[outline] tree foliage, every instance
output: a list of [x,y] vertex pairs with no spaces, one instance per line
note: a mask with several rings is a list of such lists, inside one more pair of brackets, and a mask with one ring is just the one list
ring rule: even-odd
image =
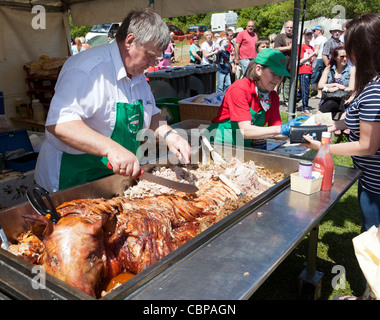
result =
[[77,37],[85,37],[86,34],[90,31],[93,26],[92,25],[88,26],[74,26],[72,23],[71,15],[69,15],[69,21],[71,38],[74,39]]
[[[272,33],[280,33],[283,25],[286,21],[293,19],[294,13],[294,1],[284,1],[265,5],[234,10],[239,16],[237,27],[241,27],[245,28],[248,21],[251,20],[255,21],[256,32],[260,36],[267,37]],[[342,18],[351,19],[363,13],[369,12],[380,13],[380,0],[363,0],[359,1],[345,0],[306,0],[306,11],[305,20],[312,20],[321,17],[332,18],[345,16]],[[178,26],[184,31],[192,25],[196,25],[200,24],[210,26],[212,12],[205,14],[195,15],[165,19],[165,20]],[[304,7],[304,0],[300,0],[302,10]]]
[[256,33],[262,37],[268,37],[272,33],[280,33],[283,25],[286,21],[294,19],[293,18],[294,5],[293,1],[287,1],[261,6],[248,8],[239,10],[238,27],[242,27],[245,29],[248,21],[252,19],[255,23],[255,27]]
[[[294,12],[294,1],[285,1],[266,5],[241,9],[236,11],[239,15],[238,26],[245,28],[248,21],[251,20],[255,21],[255,27],[256,31],[259,36],[267,37],[272,33],[280,33],[281,30],[284,23],[289,20],[293,20]],[[360,1],[344,0],[306,0],[305,20],[312,20],[320,17],[331,18],[337,17],[347,19],[351,19],[363,13],[371,12],[380,13],[380,0],[364,0]],[[304,8],[305,0],[300,0],[300,4],[302,11]],[[303,13],[301,10],[301,17]]]
[[197,25],[204,25],[210,28],[211,22],[211,17],[212,13],[208,13],[206,14],[202,14],[185,16],[170,18],[164,19],[165,21],[173,24],[177,26],[185,32],[190,26]]
[[380,0],[363,0],[359,1],[345,0],[308,0],[306,5],[308,19],[312,19],[323,16],[327,18],[334,18],[338,14],[342,14],[342,12],[338,13],[333,9],[338,6],[342,8],[346,17],[346,19],[351,19],[361,14],[371,12],[376,13],[380,13]]
[[90,26],[75,26],[71,27],[71,35],[72,39],[75,39],[77,37],[83,37],[91,30],[92,26],[92,25]]

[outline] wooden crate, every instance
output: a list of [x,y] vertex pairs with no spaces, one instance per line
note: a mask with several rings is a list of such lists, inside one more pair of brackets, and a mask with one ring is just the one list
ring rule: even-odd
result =
[[204,102],[199,102],[203,97],[208,95],[197,95],[197,96],[184,99],[179,101],[179,105],[180,117],[181,121],[192,119],[201,120],[207,120],[211,121],[218,113],[219,105],[215,104],[211,104]]

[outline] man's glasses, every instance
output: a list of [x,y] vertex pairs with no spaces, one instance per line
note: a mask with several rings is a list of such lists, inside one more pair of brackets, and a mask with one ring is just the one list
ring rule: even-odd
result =
[[149,64],[157,64],[158,62],[159,55],[157,55],[157,53],[151,50],[149,50],[144,47],[143,48],[143,49],[145,57]]

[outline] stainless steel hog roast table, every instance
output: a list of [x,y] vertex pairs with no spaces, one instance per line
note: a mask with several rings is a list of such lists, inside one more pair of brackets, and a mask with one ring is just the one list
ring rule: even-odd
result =
[[[309,232],[317,232],[318,223],[360,176],[360,171],[350,168],[336,166],[335,182],[331,191],[307,195],[290,190],[290,174],[298,170],[299,158],[285,155],[279,155],[274,152],[244,149],[244,160],[253,160],[256,164],[285,173],[286,178],[209,228],[103,297],[101,300],[125,299],[164,300],[210,299],[227,300],[249,298]],[[92,299],[91,297],[48,274],[39,288],[34,290],[35,280],[38,275],[33,265],[0,248],[0,299]],[[58,205],[66,201],[81,198],[111,197],[122,194],[125,189],[133,184],[133,180],[118,175],[113,175],[96,181],[61,191],[51,195],[54,204]],[[9,240],[13,240],[27,227],[21,216],[35,213],[28,202],[0,212],[0,222]],[[312,280],[316,272],[313,257],[316,253],[317,237],[311,236],[311,255],[305,277]],[[201,159],[202,155],[199,149],[194,149],[193,159]],[[157,164],[150,163],[143,166],[144,170],[148,170]]]

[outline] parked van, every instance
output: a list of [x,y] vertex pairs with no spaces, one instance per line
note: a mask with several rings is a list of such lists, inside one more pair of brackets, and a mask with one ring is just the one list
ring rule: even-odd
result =
[[229,29],[232,29],[235,33],[235,29],[237,24],[238,17],[237,13],[236,13],[232,11],[228,11],[230,12],[212,14],[211,19],[211,30],[213,33],[218,32],[225,32]]
[[104,35],[107,37],[109,32],[114,32],[115,34],[117,30],[121,24],[121,22],[117,22],[119,23],[112,23],[100,24],[94,25],[90,31],[86,34],[85,39],[86,42],[92,38],[99,35]]

